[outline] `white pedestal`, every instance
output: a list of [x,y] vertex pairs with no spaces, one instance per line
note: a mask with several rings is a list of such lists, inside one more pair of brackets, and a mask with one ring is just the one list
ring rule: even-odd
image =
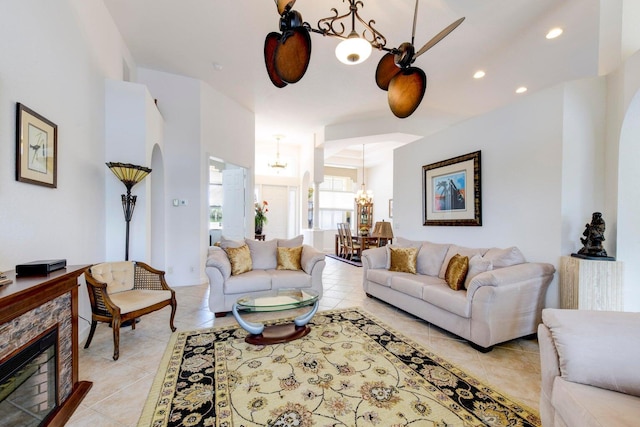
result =
[[623,280],[622,261],[587,260],[564,255],[561,259],[560,272],[560,304],[563,309],[606,310],[613,311],[623,311]]

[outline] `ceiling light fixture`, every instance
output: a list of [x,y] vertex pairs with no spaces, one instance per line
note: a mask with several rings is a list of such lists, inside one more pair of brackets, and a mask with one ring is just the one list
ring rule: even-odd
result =
[[481,70],[479,70],[475,72],[473,76],[475,80],[476,79],[480,79],[484,77],[485,77],[486,74],[485,71]]
[[336,8],[330,8],[333,15],[319,20],[316,29],[304,21],[300,12],[292,9],[297,0],[274,0],[279,16],[279,32],[270,32],[265,39],[264,50],[265,64],[269,78],[276,87],[283,88],[290,84],[297,83],[306,73],[311,58],[311,43],[310,32],[342,39],[335,51],[337,58],[344,64],[352,65],[361,63],[369,57],[373,48],[387,52],[378,63],[375,76],[377,86],[388,93],[388,104],[394,115],[399,118],[405,118],[411,115],[421,103],[426,90],[427,78],[423,70],[412,65],[416,59],[437,44],[461,24],[465,18],[460,18],[447,26],[418,49],[414,45],[419,1],[415,0],[415,8],[410,42],[403,42],[395,48],[386,48],[387,39],[374,26],[375,20],[364,21],[358,12],[365,7],[363,0],[341,0],[349,5],[349,11],[341,15]]
[[362,206],[374,203],[373,202],[373,194],[372,190],[366,190],[365,183],[365,147],[363,143],[362,154],[362,182],[361,189],[357,193],[355,199],[356,203]]
[[[382,49],[386,44],[386,38],[372,26],[376,22],[372,19],[367,23],[359,15],[358,7],[364,7],[363,2],[358,0],[348,0],[349,4],[349,12],[340,16],[336,8],[331,9],[335,16],[324,18],[318,21],[318,32],[325,36],[337,37],[343,39],[336,48],[335,53],[339,61],[348,65],[355,65],[363,62],[370,56],[373,46],[377,49]],[[345,25],[339,21],[350,18],[351,22],[351,32],[345,37]],[[362,37],[355,31],[356,20],[363,26]],[[367,32],[371,35],[369,39],[366,38]]]
[[268,166],[274,169],[278,172],[279,174],[280,170],[284,170],[287,166],[287,163],[281,163],[280,160],[279,145],[280,139],[284,137],[281,135],[275,135],[275,137],[277,141],[277,152],[276,159],[274,163],[269,163]]
[[546,34],[546,38],[549,39],[554,39],[558,37],[563,33],[563,29],[558,27],[552,29]]
[[518,94],[520,94],[524,93],[528,90],[527,87],[522,86],[518,88],[517,88],[515,92]]

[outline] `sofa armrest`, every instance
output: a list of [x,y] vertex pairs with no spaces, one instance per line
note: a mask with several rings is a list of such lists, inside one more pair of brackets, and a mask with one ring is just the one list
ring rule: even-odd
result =
[[325,254],[319,251],[313,247],[309,245],[303,245],[303,248],[301,258],[301,265],[305,273],[311,275],[314,267],[318,262],[325,260]]
[[467,292],[467,299],[472,300],[478,289],[484,286],[502,287],[516,284],[520,285],[526,282],[538,283],[547,286],[551,281],[555,272],[553,265],[545,263],[536,263],[530,262],[483,272],[474,277],[469,284]]
[[208,253],[208,257],[206,263],[206,268],[212,267],[218,269],[222,277],[225,282],[231,275],[231,266],[230,262],[226,253],[223,249],[215,247],[210,247]]
[[386,268],[387,254],[387,249],[384,247],[375,248],[364,250],[361,255],[364,270],[371,269],[382,269]]

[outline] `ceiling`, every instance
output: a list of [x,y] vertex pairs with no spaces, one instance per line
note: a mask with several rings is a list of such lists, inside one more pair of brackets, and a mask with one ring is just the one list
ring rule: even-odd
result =
[[[273,143],[275,134],[286,135],[282,143],[312,143],[314,134],[327,126],[340,129],[346,123],[389,122],[396,132],[381,132],[372,139],[356,136],[331,140],[328,134],[324,157],[352,155],[342,151],[359,152],[363,143],[371,145],[366,157],[389,158],[384,152],[422,136],[409,137],[397,129],[409,128],[419,121],[424,129],[434,132],[461,120],[499,107],[538,90],[569,80],[598,74],[599,0],[422,0],[419,5],[415,44],[418,49],[441,30],[460,17],[466,17],[465,21],[440,43],[418,58],[414,65],[423,69],[429,78],[426,95],[417,111],[408,119],[396,119],[387,106],[387,93],[377,87],[374,79],[376,66],[383,53],[375,50],[365,63],[351,66],[338,62],[334,54],[338,39],[311,34],[312,52],[308,71],[298,83],[279,89],[270,82],[264,64],[263,48],[265,35],[278,29],[279,17],[273,0],[104,0],[138,66],[188,76],[202,80],[256,114],[256,144]],[[375,20],[375,27],[386,37],[389,48],[410,40],[415,0],[364,0],[359,14],[366,20]],[[331,7],[345,13],[349,5],[342,0],[297,0],[294,7],[314,28],[319,19],[331,16]],[[544,39],[547,31],[556,25],[564,28],[564,34],[555,40]],[[486,71],[486,77],[477,80],[472,77],[478,68]],[[519,85],[530,89],[523,95],[514,94]]]

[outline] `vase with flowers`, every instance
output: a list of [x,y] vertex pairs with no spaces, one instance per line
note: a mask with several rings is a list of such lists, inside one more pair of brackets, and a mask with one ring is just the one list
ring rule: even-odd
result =
[[266,214],[268,211],[268,204],[266,201],[262,201],[262,203],[255,202],[255,235],[261,235],[263,230],[263,226],[267,223],[267,219]]

